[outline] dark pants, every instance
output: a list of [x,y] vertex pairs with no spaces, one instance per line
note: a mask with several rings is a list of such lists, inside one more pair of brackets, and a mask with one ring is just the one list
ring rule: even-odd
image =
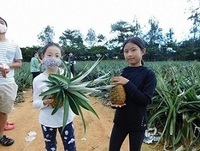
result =
[[41,125],[45,142],[45,148],[46,150],[44,151],[56,151],[57,149],[57,142],[56,138],[57,130],[57,128],[59,132],[62,139],[63,144],[64,148],[65,151],[76,151],[75,139],[74,132],[73,123],[69,123],[69,124],[65,126],[63,133],[62,131],[62,127],[56,128],[47,127],[43,125]]
[[39,72],[32,72],[32,80],[41,73]]
[[125,140],[126,136],[129,135],[129,143],[130,151],[139,151],[141,150],[142,142],[143,144],[144,135],[145,131],[130,131],[127,129],[119,127],[115,124],[114,124],[111,135],[109,147],[109,151],[120,151],[120,149],[124,140]]
[[73,64],[70,66],[70,69],[73,75],[75,74],[75,68]]
[[[40,72],[32,72],[32,82],[34,78],[40,74]],[[32,88],[32,93],[33,91],[33,86]]]

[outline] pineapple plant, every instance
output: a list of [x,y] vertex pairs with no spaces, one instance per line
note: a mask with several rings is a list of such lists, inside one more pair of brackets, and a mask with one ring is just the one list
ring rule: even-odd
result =
[[126,97],[125,91],[123,85],[119,84],[120,85],[116,85],[111,88],[109,94],[109,98],[111,103],[116,105],[120,105],[124,104]]
[[97,113],[96,112],[89,103],[88,104],[89,99],[86,93],[89,93],[100,92],[101,88],[105,89],[106,87],[109,88],[111,87],[109,85],[100,87],[97,85],[109,79],[109,73],[103,75],[93,80],[89,81],[84,81],[83,83],[83,79],[88,76],[95,67],[100,63],[102,59],[99,58],[88,70],[88,66],[86,65],[81,72],[73,77],[71,73],[68,65],[62,60],[63,68],[63,73],[50,74],[47,81],[45,81],[48,85],[49,89],[39,95],[43,97],[43,99],[44,99],[50,96],[54,99],[54,102],[51,104],[53,108],[52,115],[56,113],[59,108],[63,106],[64,109],[63,124],[64,126],[65,124],[68,118],[68,114],[69,108],[69,106],[76,115],[80,115],[82,120],[84,129],[84,134],[86,131],[86,125],[84,117],[82,112],[82,108],[87,110],[91,112],[98,118],[99,118]]

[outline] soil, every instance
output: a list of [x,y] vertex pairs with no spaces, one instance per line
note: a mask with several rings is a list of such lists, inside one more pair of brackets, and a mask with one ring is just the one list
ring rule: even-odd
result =
[[[15,123],[15,129],[9,131],[5,131],[4,134],[14,139],[15,143],[11,146],[7,147],[0,145],[0,151],[44,151],[44,141],[42,137],[41,128],[38,122],[38,116],[39,110],[34,109],[32,106],[32,91],[30,90],[24,93],[25,101],[21,103],[17,103],[14,107],[13,112],[9,116],[9,121]],[[98,119],[95,115],[83,109],[83,113],[86,121],[87,129],[86,135],[84,137],[82,122],[81,118],[77,115],[74,120],[75,133],[76,145],[78,151],[108,151],[109,141],[111,131],[113,123],[112,122],[114,114],[114,110],[108,106],[104,104],[102,100],[94,97],[90,97],[90,103],[99,115],[100,119]],[[145,144],[145,142],[142,146],[142,151],[161,151],[163,148],[154,148],[154,144]],[[30,131],[36,132],[36,138],[32,141],[26,141],[25,139]],[[58,143],[58,151],[64,150],[59,135],[57,135]],[[126,139],[122,147],[121,151],[128,151],[128,139]]]

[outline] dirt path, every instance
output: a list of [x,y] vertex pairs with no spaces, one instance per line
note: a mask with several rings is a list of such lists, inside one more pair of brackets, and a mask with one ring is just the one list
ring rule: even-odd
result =
[[[0,146],[0,151],[44,151],[44,142],[42,136],[40,125],[38,122],[38,116],[39,110],[34,109],[31,102],[32,100],[32,95],[31,91],[26,91],[28,92],[24,93],[25,102],[16,104],[14,110],[9,116],[9,121],[15,122],[15,130],[7,131],[4,133],[15,140],[15,142],[12,146],[6,147]],[[75,129],[76,141],[77,151],[108,151],[108,147],[110,134],[112,126],[112,122],[114,113],[114,110],[102,104],[102,102],[94,98],[91,98],[91,104],[99,115],[100,119],[99,119],[91,113],[87,111],[84,111],[84,115],[86,120],[87,127],[87,131],[86,136],[83,136],[83,128],[81,119],[79,116],[75,117],[74,123]],[[30,131],[33,131],[37,133],[36,138],[31,142],[27,142],[25,139]],[[144,151],[158,151],[161,149],[151,149],[154,148],[150,145],[143,144],[142,149]],[[121,151],[128,151],[128,143],[126,139]],[[58,151],[62,151],[63,148],[58,134]]]

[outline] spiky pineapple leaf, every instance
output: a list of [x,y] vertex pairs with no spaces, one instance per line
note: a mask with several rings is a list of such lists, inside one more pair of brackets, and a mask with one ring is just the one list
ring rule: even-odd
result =
[[77,100],[74,100],[74,99],[71,95],[70,93],[66,94],[68,95],[69,101],[70,106],[73,112],[77,115],[79,115],[79,112],[77,103],[75,101]]
[[79,78],[87,71],[89,67],[88,68],[88,64],[86,64],[80,72],[73,77],[72,76],[71,81],[73,81]]
[[84,135],[86,132],[86,124],[82,111],[80,106],[78,104],[77,106],[78,112],[79,112],[81,117],[84,129]]
[[66,77],[68,77],[68,79],[71,79],[72,77],[71,71],[69,65],[66,65],[68,64],[64,62],[66,61],[62,60],[62,64],[64,68],[64,74],[62,74]]
[[60,107],[61,103],[63,102],[64,98],[62,91],[60,91],[62,92],[57,95],[58,101],[56,105],[51,114],[52,115],[54,115]]
[[91,112],[99,118],[98,114],[96,112],[88,102],[89,100],[87,97],[82,94],[78,92],[71,92],[73,95],[75,101],[76,99],[76,103],[85,109]]
[[59,80],[51,76],[48,76],[49,82],[50,83],[54,85],[57,85],[61,82]]
[[59,83],[63,83],[68,85],[70,81],[69,79],[62,75],[55,74],[51,74],[50,76],[49,74],[49,77],[57,79],[59,82]]
[[52,87],[46,91],[41,93],[40,96],[49,96],[55,93],[56,93],[60,92],[61,88],[59,85],[55,85],[57,86]]
[[97,65],[101,62],[102,58],[99,58],[87,71],[80,75],[81,76],[76,79],[73,79],[71,82],[72,84],[81,82],[86,76],[90,74]]
[[[68,119],[69,111],[69,100],[67,95],[62,95],[64,96],[63,100],[64,98],[63,105],[64,110],[63,121],[63,126],[62,131],[63,131],[66,125]],[[64,93],[63,92],[63,94],[64,94]]]

